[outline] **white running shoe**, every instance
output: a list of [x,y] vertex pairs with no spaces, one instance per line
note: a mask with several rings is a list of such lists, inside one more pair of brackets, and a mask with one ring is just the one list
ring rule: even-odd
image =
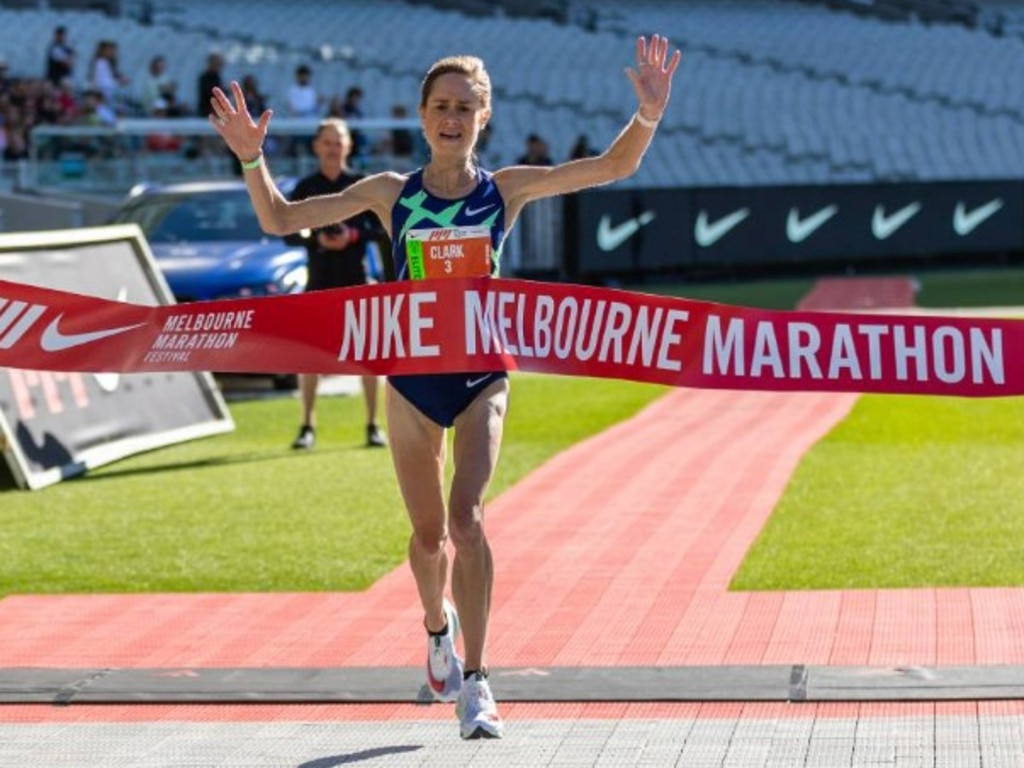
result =
[[447,622],[447,633],[440,637],[428,635],[427,676],[428,685],[435,700],[443,702],[452,702],[457,699],[462,688],[464,667],[463,660],[457,653],[455,644],[460,630],[458,616],[454,607],[445,598],[443,606]]
[[501,738],[503,733],[503,724],[497,710],[487,679],[479,673],[475,673],[463,683],[456,707],[456,713],[460,721],[460,731],[462,739]]

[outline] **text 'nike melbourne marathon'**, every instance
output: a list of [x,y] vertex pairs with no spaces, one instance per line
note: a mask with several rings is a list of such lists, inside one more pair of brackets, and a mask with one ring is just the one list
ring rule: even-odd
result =
[[[686,365],[699,365],[701,375],[805,380],[902,381],[987,384],[1001,384],[1005,382],[1003,333],[999,327],[936,324],[905,318],[866,317],[835,322],[788,319],[773,312],[758,318],[731,308],[697,313],[670,306],[650,306],[611,299],[508,290],[468,290],[463,293],[463,355],[497,354],[522,360],[540,359],[644,368],[673,374],[684,371]],[[448,347],[432,333],[442,312],[437,293],[424,291],[405,295],[363,297],[344,301],[340,360],[364,362],[377,359],[442,356]]]

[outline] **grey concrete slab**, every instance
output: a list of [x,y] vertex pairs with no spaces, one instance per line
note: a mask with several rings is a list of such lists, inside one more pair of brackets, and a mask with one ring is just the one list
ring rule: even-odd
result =
[[454,715],[450,721],[319,722],[183,722],[99,723],[49,725],[4,723],[0,706],[0,768],[35,766],[60,768],[334,768],[341,765],[384,766],[388,768],[490,766],[505,768],[662,766],[752,768],[851,767],[949,768],[972,765],[987,768],[1020,768],[1024,746],[1017,717],[896,716],[883,718],[706,718],[507,721],[505,739],[461,742]]
[[[61,704],[81,703],[148,702],[428,702],[432,699],[424,683],[422,668],[320,668],[70,669],[0,668],[0,703],[51,702]],[[506,701],[786,701],[793,672],[789,666],[725,666],[721,667],[577,667],[509,669],[493,669],[490,680],[497,696]]]
[[[1012,666],[932,667],[833,667],[769,665],[763,666],[653,667],[571,667],[494,669],[491,684],[500,700],[513,702],[782,701],[920,701],[1024,699],[1024,668]],[[166,669],[88,668],[82,669],[0,668],[0,703],[145,703],[311,702],[424,703],[432,701],[420,667],[369,667],[365,668],[214,668]]]
[[858,701],[969,700],[1024,699],[1024,667],[1004,665],[988,666],[904,667],[809,667],[807,679],[807,701]]

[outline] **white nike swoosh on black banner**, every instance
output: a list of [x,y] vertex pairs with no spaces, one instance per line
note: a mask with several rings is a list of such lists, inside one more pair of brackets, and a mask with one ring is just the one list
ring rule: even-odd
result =
[[968,212],[962,201],[958,202],[954,211],[953,222],[954,231],[961,236],[966,236],[1001,209],[1005,203],[1001,198],[996,198]]
[[652,211],[645,211],[638,216],[628,219],[615,226],[611,226],[611,217],[607,215],[602,216],[599,222],[596,237],[598,247],[603,251],[608,252],[615,250],[644,226],[654,220],[656,214]]
[[883,205],[876,205],[872,219],[872,232],[876,239],[883,240],[888,238],[904,225],[921,210],[922,204],[916,201],[903,207],[891,214],[886,214]]
[[732,212],[720,218],[713,222],[709,222],[707,211],[701,210],[696,220],[694,231],[695,240],[700,247],[709,247],[721,239],[750,215],[750,209],[745,207]]
[[798,208],[790,208],[787,218],[786,227],[787,237],[794,245],[805,240],[822,226],[839,211],[839,207],[833,204],[821,209],[801,220]]

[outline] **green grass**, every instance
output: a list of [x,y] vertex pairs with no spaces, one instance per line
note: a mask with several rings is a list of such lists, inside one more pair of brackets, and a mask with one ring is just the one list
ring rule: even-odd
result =
[[1015,307],[1024,304],[1024,269],[1005,268],[1001,269],[983,269],[927,272],[918,276],[921,286],[916,298],[920,306],[933,308],[956,307],[963,308],[997,306]]
[[[911,277],[921,285],[915,300],[920,306],[932,308],[956,307],[1017,306],[1024,304],[1024,268],[991,268],[987,269],[934,270],[894,273],[892,277]],[[814,285],[814,277],[801,278],[787,278],[753,281],[675,283],[659,285],[636,285],[630,289],[641,291],[733,305],[778,310],[793,309],[797,303]]]
[[[293,398],[239,402],[230,405],[237,431],[135,456],[90,472],[87,476],[33,492],[9,490],[0,494],[0,594],[38,593],[359,590],[404,561],[409,530],[387,451],[364,449],[362,398],[321,398],[317,406],[321,427],[316,450],[300,454],[288,448],[299,418],[299,405]],[[514,380],[502,456],[490,496],[497,494],[555,453],[634,413],[666,390],[661,387],[620,381],[517,375]]]
[[1024,564],[1020,544],[1024,539],[1024,413],[1024,398],[971,399],[873,395],[860,398],[851,415],[804,457],[780,502],[730,586],[738,590],[872,588],[936,586],[1024,585]]
[[793,309],[800,298],[810,291],[814,283],[813,278],[795,278],[793,279],[777,279],[752,282],[748,281],[709,283],[685,283],[633,286],[629,289],[648,293],[652,293],[739,306],[778,310]]

